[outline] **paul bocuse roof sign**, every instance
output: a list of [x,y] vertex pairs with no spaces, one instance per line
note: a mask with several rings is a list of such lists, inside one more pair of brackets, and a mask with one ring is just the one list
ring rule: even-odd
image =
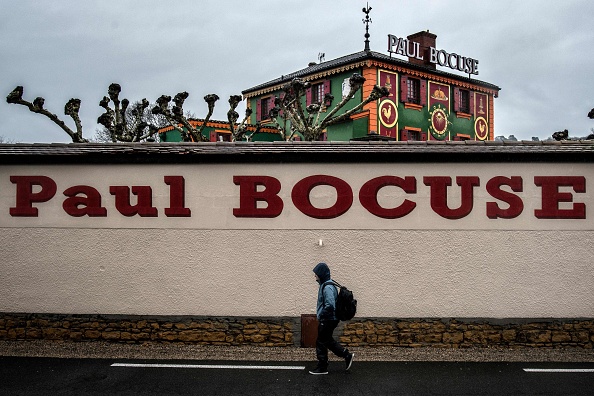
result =
[[422,54],[419,42],[413,42],[406,39],[397,37],[390,34],[388,37],[388,52],[397,54],[420,60],[427,60],[423,57],[429,56],[428,62],[463,72],[467,74],[479,75],[478,68],[479,61],[475,59],[454,53],[449,53],[444,50],[439,50],[433,47],[429,48],[428,54]]
[[82,165],[75,168],[63,165],[43,166],[0,166],[0,227],[161,228],[227,229],[511,229],[523,230],[568,229],[593,230],[594,223],[588,215],[588,206],[594,204],[586,184],[594,182],[594,170],[589,164],[556,164],[550,167],[539,164],[479,164],[469,169],[466,164],[359,164],[355,167],[336,164],[280,164],[273,167],[264,164],[166,165]]

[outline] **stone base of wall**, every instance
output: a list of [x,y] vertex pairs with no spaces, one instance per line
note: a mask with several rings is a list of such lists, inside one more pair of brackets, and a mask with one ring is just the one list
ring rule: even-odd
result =
[[434,347],[457,348],[482,347],[527,347],[550,348],[575,347],[592,349],[594,345],[594,320],[529,320],[431,320],[425,319],[397,320],[383,319],[355,320],[346,323],[339,338],[342,343],[349,346],[369,346]]
[[184,343],[204,345],[252,345],[276,347],[294,346],[294,329],[298,326],[296,319],[290,318],[214,318],[192,317],[137,317],[114,315],[62,315],[40,314],[0,314],[0,340],[34,340],[103,341],[126,343],[160,342],[169,343]]
[[[50,314],[0,313],[0,340],[28,340],[105,341],[123,343],[142,343],[149,342],[239,346],[250,345],[273,347],[299,346],[301,335],[300,318],[248,318],[170,316],[162,317],[110,315],[72,315]],[[594,319],[526,320],[468,319],[357,319],[339,325],[335,335],[344,345],[351,347],[427,347],[460,348],[480,347],[553,348],[575,347],[590,349],[594,348]]]

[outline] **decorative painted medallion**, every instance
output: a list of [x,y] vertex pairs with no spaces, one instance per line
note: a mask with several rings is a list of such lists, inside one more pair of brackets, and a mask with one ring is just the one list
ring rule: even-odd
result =
[[448,113],[444,107],[440,105],[436,105],[430,112],[430,125],[429,129],[433,137],[439,140],[442,140],[446,138],[448,133],[448,127],[451,123],[448,119]]
[[389,99],[385,99],[380,103],[379,108],[379,116],[381,124],[385,127],[389,129],[393,128],[397,124],[398,120],[398,110],[396,105],[393,101]]
[[398,83],[399,79],[397,74],[393,72],[385,70],[378,70],[378,79],[379,85],[387,88],[389,92],[389,95],[378,102],[377,108],[378,128],[378,132],[380,135],[392,137],[396,138],[398,134],[398,121],[399,117],[398,108]]
[[478,117],[475,122],[474,127],[476,138],[479,140],[486,140],[489,134],[489,130],[487,121],[482,117]]
[[449,129],[451,123],[449,119],[451,102],[450,86],[446,84],[430,81],[428,85],[429,105],[429,131],[432,138],[439,140],[448,139],[450,130]]

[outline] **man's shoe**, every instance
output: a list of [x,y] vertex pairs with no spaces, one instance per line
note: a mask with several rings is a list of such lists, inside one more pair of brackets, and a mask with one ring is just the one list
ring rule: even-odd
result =
[[328,372],[327,368],[326,368],[319,366],[314,369],[315,370],[310,370],[309,373],[313,375],[324,375],[328,374]]
[[354,353],[348,353],[346,357],[345,356],[346,370],[349,370],[351,367],[354,357]]

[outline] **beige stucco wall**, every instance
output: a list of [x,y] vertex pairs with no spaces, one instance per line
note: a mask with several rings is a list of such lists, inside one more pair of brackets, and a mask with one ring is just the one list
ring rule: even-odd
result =
[[[440,219],[428,210],[428,196],[421,176],[474,174],[485,177],[520,174],[528,181],[536,174],[584,175],[591,184],[594,178],[590,165],[567,164],[497,165],[484,164],[414,165],[369,164],[347,169],[342,165],[320,165],[164,166],[0,167],[0,312],[247,316],[293,316],[314,312],[317,288],[311,269],[319,260],[329,263],[335,279],[353,289],[359,302],[359,317],[416,317],[567,318],[594,317],[594,267],[591,254],[594,237],[590,211],[586,220],[534,220],[533,211],[539,207],[538,189],[527,184],[523,193],[526,210],[516,221],[489,220],[484,214],[485,195],[482,182],[476,193],[476,208],[468,218],[458,221]],[[262,174],[276,176],[287,186],[307,175],[327,173],[348,180],[354,191],[367,179],[383,174],[414,175],[419,179],[418,208],[401,222],[378,220],[362,210],[356,199],[350,212],[332,221],[307,218],[290,205],[290,191],[281,191],[287,205],[278,219],[250,219],[243,223],[229,214],[238,203],[238,187],[232,183],[232,174]],[[181,174],[186,179],[187,203],[193,214],[191,219],[159,218],[125,218],[114,212],[108,185],[151,184],[157,197],[167,192],[162,175]],[[8,176],[17,174],[44,174],[54,178],[59,186],[55,201],[35,205],[41,209],[39,218],[16,218],[8,215],[8,208],[14,205],[14,187]],[[70,218],[61,209],[64,188],[81,183],[91,184],[101,191],[110,216],[102,219]],[[575,195],[575,201],[594,204],[589,193]],[[167,207],[167,198],[155,198],[155,207]],[[320,200],[332,192],[319,192]]]

